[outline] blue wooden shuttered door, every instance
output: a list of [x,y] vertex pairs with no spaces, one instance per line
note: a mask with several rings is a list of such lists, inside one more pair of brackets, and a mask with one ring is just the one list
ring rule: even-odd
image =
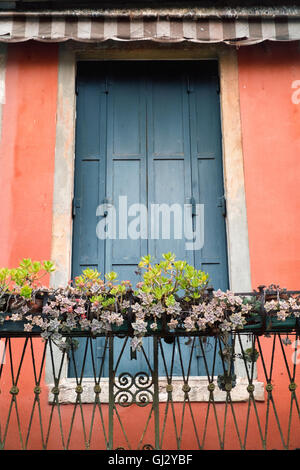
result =
[[[141,255],[149,253],[158,261],[164,252],[173,251],[179,259],[183,259],[210,274],[214,288],[228,289],[224,193],[223,181],[217,61],[188,62],[146,62],[78,63],[75,184],[73,242],[73,277],[79,274],[86,267],[94,267],[103,273],[113,270],[119,274],[119,279],[129,279],[135,284],[138,280],[135,271]],[[165,204],[171,211],[160,216],[171,218],[170,240],[160,231],[149,215],[147,220],[146,237],[134,239],[128,237],[128,225],[119,221],[119,205],[130,210],[128,223],[134,219],[135,211],[133,204],[143,204],[151,215],[150,207],[154,204]],[[194,207],[196,203],[204,205],[204,245],[195,250],[187,249],[186,237],[176,238],[176,231],[180,225],[184,228],[184,220],[179,221],[172,211],[176,205]],[[96,235],[96,227],[102,215],[96,215],[98,206],[104,202],[114,205],[117,211],[115,239],[101,240]],[[129,348],[124,351],[119,368],[131,373],[148,369],[142,354],[137,353],[137,360],[130,360]],[[196,347],[190,375],[205,375],[204,364]],[[103,352],[104,340],[99,338],[94,341],[96,360],[100,363]],[[83,341],[76,354],[80,371],[84,350]],[[91,362],[88,355],[85,376],[93,375]],[[180,361],[175,358],[174,375],[181,375]],[[147,354],[151,357],[151,339],[144,341]],[[182,338],[184,355],[189,355],[189,346],[184,345],[186,339]],[[70,362],[69,375],[75,376],[74,365]],[[171,354],[172,344],[164,347],[166,355]],[[117,340],[116,355],[121,346]],[[191,217],[190,225],[196,229]],[[161,364],[160,373],[165,375]]]

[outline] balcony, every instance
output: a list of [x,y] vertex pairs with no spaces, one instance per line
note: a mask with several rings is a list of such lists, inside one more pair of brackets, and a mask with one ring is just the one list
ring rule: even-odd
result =
[[[132,333],[131,328],[94,335],[83,331],[63,334],[67,347],[62,351],[57,347],[55,338],[42,338],[38,328],[25,332],[18,324],[6,319],[0,327],[0,449],[14,450],[131,449],[145,450],[150,449],[186,450],[201,449],[228,449],[249,450],[294,449],[300,447],[299,404],[297,394],[299,379],[299,317],[293,324],[268,322],[266,313],[262,307],[258,324],[246,328],[229,332],[230,342],[226,343],[217,331],[167,332],[164,328],[145,334],[145,342],[139,351],[134,351],[129,344]],[[191,361],[195,354],[200,362],[200,375],[196,375]],[[79,340],[81,353],[79,359],[74,339]]]

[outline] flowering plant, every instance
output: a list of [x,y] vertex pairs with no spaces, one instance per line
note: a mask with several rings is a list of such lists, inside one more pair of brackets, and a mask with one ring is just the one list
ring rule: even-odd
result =
[[19,267],[11,270],[4,268],[0,270],[0,318],[2,322],[6,319],[25,321],[24,330],[29,332],[36,327],[41,328],[41,336],[46,339],[51,337],[61,349],[68,347],[68,343],[64,339],[64,334],[73,331],[88,331],[93,335],[104,334],[124,328],[132,335],[131,346],[133,350],[141,348],[143,337],[162,328],[170,334],[177,331],[192,332],[201,332],[205,334],[218,334],[227,340],[230,331],[241,330],[256,317],[263,306],[268,316],[283,321],[290,317],[300,317],[300,297],[290,296],[276,285],[261,289],[260,293],[254,292],[252,296],[237,295],[228,290],[225,292],[209,288],[209,275],[183,261],[177,261],[173,253],[167,253],[159,263],[153,263],[149,255],[142,258],[139,264],[139,272],[141,279],[134,288],[129,281],[119,281],[116,272],[107,273],[103,279],[97,270],[88,268],[65,287],[49,288],[41,286],[41,279],[55,269],[53,263],[46,261],[42,263],[26,259],[21,262]]
[[291,316],[300,317],[299,309],[300,307],[299,296],[288,296],[286,289],[282,289],[278,286],[272,285],[264,290],[264,308],[267,313],[272,313],[276,315],[277,319],[283,321]]

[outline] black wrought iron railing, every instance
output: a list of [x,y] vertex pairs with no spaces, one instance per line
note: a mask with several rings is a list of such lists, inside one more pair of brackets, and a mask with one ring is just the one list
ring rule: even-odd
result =
[[[140,351],[132,351],[129,344],[130,336],[127,331],[109,333],[95,337],[86,332],[64,335],[68,346],[62,353],[55,345],[55,337],[44,341],[38,332],[27,332],[10,329],[3,324],[0,330],[0,449],[140,449],[294,449],[300,447],[300,414],[297,387],[299,380],[299,330],[296,324],[265,329],[260,326],[259,330],[244,329],[230,332],[230,342],[224,342],[219,334],[211,332],[209,336],[195,332],[166,335],[159,331],[148,336]],[[77,349],[75,339],[79,341]]]

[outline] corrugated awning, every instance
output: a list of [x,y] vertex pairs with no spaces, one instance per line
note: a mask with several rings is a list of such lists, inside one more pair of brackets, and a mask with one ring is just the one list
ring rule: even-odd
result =
[[265,40],[280,41],[289,41],[300,40],[300,17],[280,16],[270,17],[260,16],[235,18],[229,17],[208,17],[188,15],[166,16],[152,15],[142,16],[123,13],[119,15],[106,15],[63,13],[55,13],[51,12],[47,14],[31,13],[1,13],[0,18],[0,42],[20,42],[30,40],[35,40],[47,42],[60,42],[71,40],[82,42],[101,42],[109,40],[128,41],[136,41],[147,40],[165,43],[173,43],[185,41],[199,43],[222,43],[241,45],[254,44]]

